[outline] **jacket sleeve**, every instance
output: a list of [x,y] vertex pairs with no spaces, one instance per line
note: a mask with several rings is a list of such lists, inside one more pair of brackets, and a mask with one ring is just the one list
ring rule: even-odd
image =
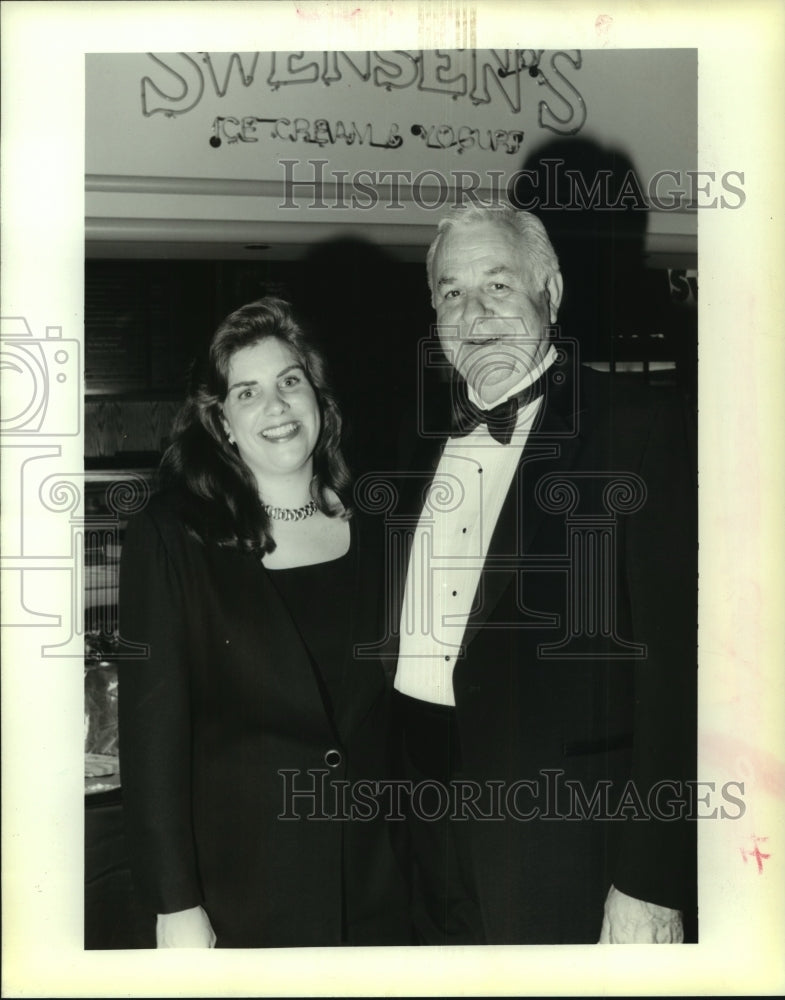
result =
[[647,656],[636,666],[633,777],[638,795],[647,804],[648,819],[627,821],[614,877],[616,887],[630,896],[664,906],[691,911],[696,905],[696,835],[689,784],[696,778],[697,682],[697,491],[693,429],[689,413],[674,405],[661,406],[653,423],[640,472],[647,489],[647,500],[639,515],[632,515],[628,533],[628,576],[635,638],[646,644]]
[[191,816],[191,711],[187,607],[185,603],[183,560],[171,556],[176,547],[167,544],[167,533],[153,514],[147,510],[129,521],[123,546],[120,573],[120,631],[123,639],[147,647],[140,656],[122,660],[119,667],[119,705],[120,762],[124,813],[132,875],[142,904],[157,913],[170,913],[202,903]]

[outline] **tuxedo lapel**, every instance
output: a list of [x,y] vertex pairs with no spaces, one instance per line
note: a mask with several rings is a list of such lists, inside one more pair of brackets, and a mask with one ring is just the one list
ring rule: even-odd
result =
[[[468,620],[464,636],[464,646],[468,645],[487,621],[507,587],[511,585],[516,573],[515,560],[526,554],[545,516],[545,511],[537,501],[534,490],[537,481],[544,475],[568,471],[573,468],[584,442],[579,432],[581,411],[576,408],[571,384],[566,382],[556,383],[549,378],[546,398],[534,427],[530,433],[493,533],[478,589],[478,605]],[[494,561],[498,561],[498,568],[494,568]]]
[[[479,586],[479,605],[469,618],[464,635],[465,647],[485,624],[516,572],[514,559],[526,553],[545,515],[534,494],[534,483],[544,475],[573,469],[584,442],[580,429],[583,411],[578,398],[578,378],[560,377],[554,365],[547,376],[545,399],[525,446],[514,478],[494,529]],[[405,552],[400,553],[403,575],[395,584],[395,599],[391,604],[396,626],[389,632],[389,641],[379,646],[381,657],[394,668],[398,652],[398,624],[401,618],[406,573],[414,534],[423,505],[424,494],[433,478],[447,439],[422,439],[410,468],[402,479],[397,514],[409,524],[405,536]],[[497,569],[490,568],[495,557],[507,564]],[[532,471],[524,476],[525,467],[530,464]]]

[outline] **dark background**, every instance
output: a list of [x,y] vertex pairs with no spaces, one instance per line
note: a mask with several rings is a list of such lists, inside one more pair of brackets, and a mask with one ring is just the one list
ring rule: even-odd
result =
[[[419,344],[432,335],[433,320],[423,262],[403,262],[372,243],[348,240],[315,246],[304,260],[89,260],[86,265],[86,369],[85,458],[87,469],[154,468],[167,442],[172,419],[185,393],[191,361],[205,348],[219,322],[233,309],[269,293],[285,298],[297,308],[326,355],[345,419],[347,457],[357,473],[400,467],[409,452],[418,398],[437,398],[441,376],[437,371],[420,372]],[[616,215],[607,218],[616,231],[605,241],[579,230],[552,232],[565,277],[565,296],[559,319],[565,336],[578,338],[583,361],[676,361],[678,382],[694,406],[697,363],[697,309],[680,301],[687,286],[683,271],[646,267],[637,235],[618,231],[622,220]]]

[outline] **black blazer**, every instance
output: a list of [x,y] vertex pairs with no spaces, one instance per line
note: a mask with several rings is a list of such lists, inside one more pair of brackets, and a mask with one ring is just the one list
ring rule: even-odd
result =
[[[119,717],[123,799],[132,869],[141,901],[151,912],[165,913],[203,904],[216,932],[219,946],[238,947],[397,943],[404,939],[400,880],[395,871],[386,828],[382,822],[351,823],[336,818],[335,782],[386,775],[389,690],[378,661],[355,661],[348,648],[343,695],[332,720],[322,696],[314,665],[291,617],[257,556],[198,542],[183,526],[177,497],[161,495],[129,523],[121,557],[120,624],[123,639],[148,646],[147,658],[126,661],[120,668]],[[369,526],[352,519],[355,596],[353,603],[356,642],[375,620],[381,575]],[[296,818],[285,818],[284,783],[310,793],[295,799]]]
[[[577,408],[573,384],[553,366],[540,422],[530,436],[495,529],[453,681],[465,777],[480,783],[497,780],[507,788],[524,779],[537,785],[522,787],[514,805],[523,817],[470,822],[476,882],[488,943],[590,943],[599,938],[604,899],[610,884],[639,899],[690,911],[695,901],[694,823],[663,818],[676,798],[675,815],[684,814],[695,772],[697,596],[696,462],[693,423],[674,388],[583,370]],[[582,583],[576,568],[604,551],[607,563],[590,584]],[[591,799],[597,793],[604,817],[592,816]],[[589,616],[612,606],[612,619]]]

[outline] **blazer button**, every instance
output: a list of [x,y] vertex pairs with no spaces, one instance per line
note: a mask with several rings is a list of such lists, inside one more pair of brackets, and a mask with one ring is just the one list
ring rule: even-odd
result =
[[324,762],[331,768],[337,768],[342,762],[342,754],[337,749],[329,749],[324,756]]

